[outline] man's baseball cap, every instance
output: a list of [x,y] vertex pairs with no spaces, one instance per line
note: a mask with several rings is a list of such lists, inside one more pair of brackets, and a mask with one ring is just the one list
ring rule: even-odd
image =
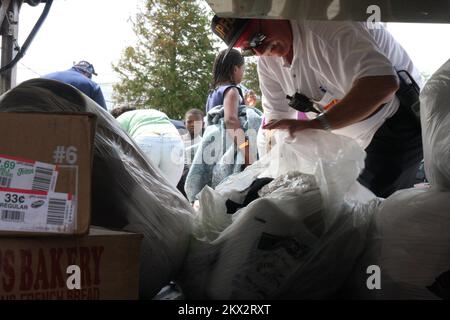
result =
[[97,74],[95,71],[94,66],[90,63],[86,61],[81,61],[77,63],[73,66],[73,67],[78,70],[89,75],[90,78],[92,75],[93,74],[97,76]]
[[215,15],[212,20],[211,24],[211,28],[214,34],[215,34],[225,42],[228,46],[225,57],[231,49],[241,42],[240,39],[243,34],[248,28],[247,28],[252,21],[252,19],[238,18],[222,18]]

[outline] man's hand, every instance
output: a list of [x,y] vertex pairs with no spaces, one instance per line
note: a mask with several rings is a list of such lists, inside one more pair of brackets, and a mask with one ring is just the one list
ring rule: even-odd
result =
[[273,120],[263,126],[263,129],[283,129],[288,130],[291,137],[293,137],[296,132],[308,129],[317,128],[313,125],[312,121],[299,120],[291,119],[283,119],[281,120]]

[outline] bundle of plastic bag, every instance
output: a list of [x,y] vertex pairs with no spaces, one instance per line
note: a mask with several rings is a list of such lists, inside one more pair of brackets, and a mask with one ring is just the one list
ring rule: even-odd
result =
[[[424,151],[425,169],[431,188],[409,189],[398,191],[385,200],[379,211],[375,216],[375,222],[370,232],[370,239],[367,250],[355,271],[356,278],[352,280],[348,290],[351,297],[358,298],[402,299],[450,299],[450,137],[448,133],[450,126],[450,59],[427,82],[420,96],[421,108],[421,119]],[[380,267],[379,282],[379,289],[369,289],[366,282],[369,276],[366,271],[371,264]]]
[[314,176],[321,193],[324,208],[330,213],[326,218],[325,222],[328,228],[335,218],[335,214],[339,211],[345,200],[355,200],[367,202],[375,197],[370,191],[360,185],[356,180],[364,166],[365,151],[354,141],[349,138],[320,130],[307,130],[296,135],[292,138],[284,131],[276,131],[274,138],[277,142],[268,154],[241,173],[230,176],[215,188],[219,193],[230,199],[241,200],[245,195],[244,190],[249,187],[256,178],[267,177],[275,178],[292,171]]
[[[359,199],[358,193],[347,198],[347,191],[364,189],[354,184],[363,165],[364,152],[355,142],[345,137],[317,130],[304,131],[293,140],[281,133],[277,139],[284,139],[284,143],[277,143],[277,148],[243,172],[230,177],[215,189],[204,189],[200,195],[201,206],[195,220],[195,234],[179,281],[187,298],[200,299],[271,299],[275,298],[296,299],[317,299],[334,297],[348,276],[364,246],[366,233],[372,214],[380,203],[372,194],[370,202],[362,203],[351,201],[346,198]],[[241,201],[245,196],[246,191],[254,180],[263,177],[271,177],[275,179],[259,191],[260,197],[238,211],[231,218],[226,212],[225,200]],[[214,208],[204,203],[202,199],[215,199]],[[370,192],[366,190],[363,194],[365,200]]]
[[152,165],[145,155],[122,129],[111,115],[101,108],[92,100],[73,87],[59,82],[43,79],[33,79],[23,83],[4,94],[0,100],[0,112],[90,112],[97,115],[97,127],[95,136],[92,184],[92,224],[109,228],[126,230],[143,234],[144,238],[141,246],[140,293],[142,298],[151,298],[178,273],[185,257],[192,228],[192,210],[189,204],[177,190],[169,185],[159,170]]

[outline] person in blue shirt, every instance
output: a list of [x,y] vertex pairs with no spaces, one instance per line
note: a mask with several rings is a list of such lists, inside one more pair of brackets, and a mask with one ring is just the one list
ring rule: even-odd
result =
[[[245,63],[244,58],[239,51],[232,49],[228,54],[224,49],[216,56],[213,67],[213,72],[212,90],[208,96],[205,108],[207,113],[212,109],[218,106],[223,106],[236,114],[237,119],[237,106],[245,104],[241,88],[239,86],[243,78],[245,67]],[[233,107],[226,107],[227,104],[235,106]]]
[[80,61],[69,69],[64,71],[60,71],[51,73],[43,76],[43,78],[59,81],[71,85],[75,87],[93,100],[101,107],[107,111],[107,107],[102,91],[100,87],[97,83],[92,80],[92,75],[97,75],[94,68],[92,64],[86,61]]

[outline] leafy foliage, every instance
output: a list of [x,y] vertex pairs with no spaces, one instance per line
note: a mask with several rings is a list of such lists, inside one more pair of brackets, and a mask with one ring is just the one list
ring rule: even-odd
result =
[[250,58],[246,58],[246,64],[244,76],[242,83],[245,87],[254,91],[259,98],[256,105],[257,108],[261,109],[261,92],[260,88],[258,75],[257,70],[257,58],[255,57],[248,57]]
[[176,119],[182,119],[187,110],[193,108],[203,109],[208,91],[211,78],[211,69],[217,50],[210,27],[212,12],[206,8],[202,7],[197,0],[146,0],[145,7],[141,9],[133,22],[133,29],[137,37],[136,45],[125,48],[118,63],[113,65],[113,69],[119,74],[120,82],[113,86],[113,98],[116,103],[129,105],[139,108],[154,108],[164,112],[170,117]]

